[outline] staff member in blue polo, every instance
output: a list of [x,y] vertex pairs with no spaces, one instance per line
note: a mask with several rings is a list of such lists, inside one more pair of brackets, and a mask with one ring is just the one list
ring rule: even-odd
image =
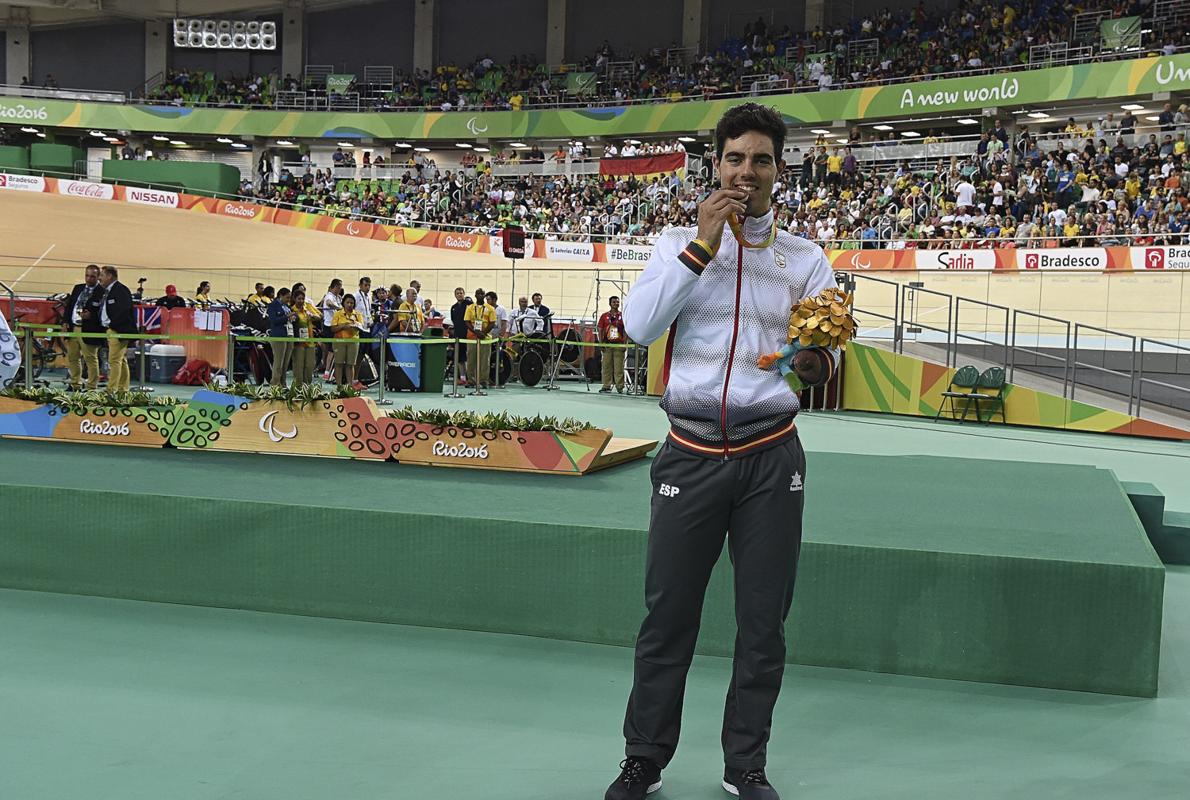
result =
[[[276,296],[267,306],[266,314],[269,326],[268,333],[269,337],[293,338],[292,322],[297,318],[289,303],[291,291],[285,286],[276,291]],[[287,373],[292,359],[294,342],[290,341],[279,342],[275,341],[270,343],[272,348],[273,360],[272,374],[270,383],[275,386],[284,386]],[[266,287],[266,295],[272,287]]]

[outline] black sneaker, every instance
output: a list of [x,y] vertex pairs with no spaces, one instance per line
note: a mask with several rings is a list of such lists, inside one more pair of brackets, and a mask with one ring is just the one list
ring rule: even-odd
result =
[[743,770],[726,767],[722,784],[725,790],[731,794],[739,797],[743,800],[780,800],[778,793],[768,782],[763,768]]
[[620,763],[621,771],[619,776],[609,787],[605,795],[605,800],[639,800],[660,789],[662,785],[661,770],[653,761],[640,757],[630,756]]
[[609,393],[612,391],[610,387],[604,387],[599,390],[599,393]]

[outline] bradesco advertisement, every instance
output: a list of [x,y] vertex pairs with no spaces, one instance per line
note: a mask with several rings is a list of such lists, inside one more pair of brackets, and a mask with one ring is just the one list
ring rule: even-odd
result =
[[1130,248],[1130,262],[1133,270],[1190,270],[1190,247],[1184,246],[1158,246],[1156,247],[1136,247]]
[[[1190,248],[1130,248],[1126,247],[1017,249],[1012,247],[983,248],[876,250],[828,250],[827,254],[833,269],[849,271],[915,270],[928,271],[1090,271],[1174,268],[1190,268]],[[1178,266],[1160,266],[1168,261],[1175,262]]]
[[46,191],[46,183],[44,178],[37,176],[31,176],[0,173],[0,189],[21,191],[42,192]]
[[1109,269],[1108,248],[1055,248],[1053,249],[1024,249],[1017,251],[1016,261],[1018,269],[1031,270],[1056,270],[1095,271]]

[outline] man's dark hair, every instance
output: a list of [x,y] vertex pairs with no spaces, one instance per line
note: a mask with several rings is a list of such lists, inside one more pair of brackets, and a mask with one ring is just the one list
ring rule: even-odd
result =
[[617,296],[612,296],[610,297],[609,298],[609,303],[611,302],[610,301],[614,300],[618,302],[621,299]]
[[730,108],[720,119],[716,126],[715,133],[716,157],[721,158],[727,140],[737,138],[750,131],[755,131],[769,136],[773,142],[775,160],[781,161],[787,128],[781,114],[771,107],[749,102]]
[[328,288],[332,290],[342,285],[342,280],[335,277],[330,283]]
[[118,270],[115,266],[106,265],[101,268],[101,272],[109,275],[114,279],[118,279]]
[[281,287],[277,292],[277,299],[282,298],[287,296],[291,294],[291,290],[286,287]]
[[369,276],[364,276],[359,279],[359,284],[361,285],[365,283],[371,284],[371,280]]
[[273,297],[275,296],[275,288],[270,285],[269,286],[265,286],[261,292],[262,296]]
[[496,293],[490,291],[486,293],[485,298],[490,300],[494,302],[498,301],[498,297]]

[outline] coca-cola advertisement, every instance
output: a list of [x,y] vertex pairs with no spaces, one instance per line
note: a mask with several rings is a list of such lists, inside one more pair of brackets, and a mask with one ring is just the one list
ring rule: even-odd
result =
[[112,200],[115,196],[114,187],[107,184],[61,179],[57,181],[57,190],[59,194],[103,200]]

